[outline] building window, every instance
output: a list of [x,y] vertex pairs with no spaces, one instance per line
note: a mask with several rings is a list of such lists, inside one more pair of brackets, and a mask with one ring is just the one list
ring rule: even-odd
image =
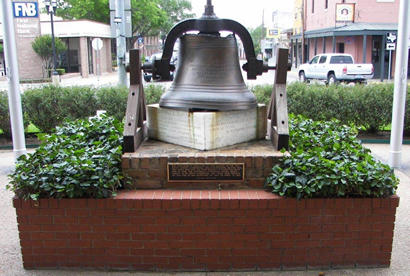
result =
[[312,0],[312,13],[314,13],[314,3],[315,5],[314,1],[315,0]]
[[325,9],[328,9],[328,0],[325,0]]

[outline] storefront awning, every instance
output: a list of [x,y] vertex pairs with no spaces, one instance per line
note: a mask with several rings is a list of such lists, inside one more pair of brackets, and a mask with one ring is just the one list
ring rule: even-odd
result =
[[[396,32],[398,28],[398,25],[394,23],[353,23],[342,26],[312,30],[304,32],[305,38],[330,37],[335,36],[354,36],[361,35],[359,36],[366,35],[384,35],[388,32]],[[291,39],[295,40],[297,39],[301,39],[302,35],[300,34],[296,34],[291,37]]]

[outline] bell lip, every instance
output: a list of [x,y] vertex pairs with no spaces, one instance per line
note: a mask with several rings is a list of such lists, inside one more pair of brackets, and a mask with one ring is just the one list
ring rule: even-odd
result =
[[254,109],[258,107],[258,103],[256,102],[233,103],[229,103],[225,102],[218,105],[218,103],[214,103],[204,104],[203,102],[183,101],[166,101],[165,103],[160,101],[159,103],[159,107],[164,108],[194,112],[202,112],[206,111],[210,112],[233,111],[240,111],[245,110]]

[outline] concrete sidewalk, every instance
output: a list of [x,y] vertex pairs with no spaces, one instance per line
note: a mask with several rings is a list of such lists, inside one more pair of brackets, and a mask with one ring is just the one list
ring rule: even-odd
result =
[[[12,151],[0,151],[0,251],[0,275],[123,275],[127,274],[134,275],[221,275],[318,275],[319,271],[276,271],[268,272],[204,273],[154,273],[122,272],[82,271],[52,270],[25,270],[22,265],[20,248],[15,211],[12,205],[12,201],[13,193],[4,189],[8,181],[7,176],[13,169],[14,155]],[[403,147],[403,167],[396,171],[396,175],[400,178],[400,185],[398,191],[400,198],[400,204],[397,210],[393,246],[392,259],[390,268],[370,269],[346,269],[323,271],[327,275],[390,275],[410,275],[410,144]],[[389,145],[381,144],[367,144],[365,146],[371,149],[374,156],[378,159],[386,163],[389,155]]]

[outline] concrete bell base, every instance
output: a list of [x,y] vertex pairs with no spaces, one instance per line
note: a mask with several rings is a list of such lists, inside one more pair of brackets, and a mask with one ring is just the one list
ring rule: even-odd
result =
[[174,144],[201,150],[211,150],[254,140],[265,139],[267,130],[266,106],[261,104],[252,109],[237,111],[211,112],[191,112],[164,108],[160,108],[158,104],[154,104],[147,107],[148,127],[149,138],[152,139]]

